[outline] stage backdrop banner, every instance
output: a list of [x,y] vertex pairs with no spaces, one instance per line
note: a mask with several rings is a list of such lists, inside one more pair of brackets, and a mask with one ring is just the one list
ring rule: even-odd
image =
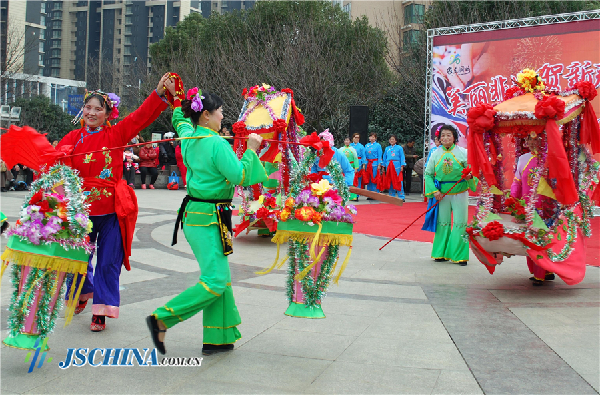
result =
[[[503,94],[506,89],[512,86],[517,74],[525,68],[537,70],[547,87],[565,90],[582,80],[591,81],[598,89],[600,85],[600,20],[590,20],[522,28],[439,36],[433,37],[433,76],[431,98],[431,120],[429,129],[432,136],[441,124],[451,123],[459,130],[460,138],[459,145],[466,148],[466,134],[467,130],[466,115],[469,108],[481,102],[488,102],[494,105],[503,100]],[[593,102],[596,114],[600,114],[600,97],[596,97]]]

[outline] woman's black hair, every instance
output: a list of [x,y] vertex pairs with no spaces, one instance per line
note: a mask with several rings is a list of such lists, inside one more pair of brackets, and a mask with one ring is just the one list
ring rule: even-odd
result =
[[96,98],[99,102],[100,104],[105,110],[107,117],[111,113],[111,109],[109,108],[108,104],[103,96],[98,94],[93,94],[89,96],[84,100],[84,105],[88,103],[92,98]]
[[191,100],[182,100],[182,111],[185,117],[191,119],[194,125],[198,125],[199,119],[203,111],[208,111],[211,113],[219,108],[223,106],[223,101],[220,97],[215,94],[207,93],[203,93],[204,99],[202,99],[202,104],[203,106],[202,111],[197,112],[193,110],[191,106],[192,102]]
[[447,130],[452,132],[454,139],[454,144],[457,144],[459,139],[457,130],[453,125],[445,124],[440,128],[440,139],[441,137],[441,133],[443,130]]
[[394,138],[397,142],[398,140],[396,136],[397,135],[392,134],[392,136],[391,134],[388,140],[392,138]]
[[369,137],[374,136],[377,140],[377,134],[374,132],[373,132],[369,134]]

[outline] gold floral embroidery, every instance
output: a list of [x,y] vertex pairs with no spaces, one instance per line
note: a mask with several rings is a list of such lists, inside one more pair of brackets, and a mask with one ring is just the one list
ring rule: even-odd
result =
[[93,153],[89,153],[91,154],[86,154],[84,159],[83,162],[84,164],[88,164],[97,160],[93,159]]

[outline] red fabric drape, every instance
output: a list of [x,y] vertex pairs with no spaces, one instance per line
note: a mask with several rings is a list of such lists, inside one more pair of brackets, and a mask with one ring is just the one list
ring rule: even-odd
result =
[[391,161],[386,170],[386,180],[387,190],[391,185],[396,191],[401,191],[402,189],[403,176],[403,172],[401,171],[397,174],[394,163],[395,162]]
[[468,163],[471,165],[474,176],[479,176],[480,172],[481,172],[488,185],[497,185],[497,181],[488,157],[488,154],[485,149],[483,141],[483,133],[474,133],[469,130],[468,137]]
[[90,177],[85,179],[86,186],[100,188],[111,187],[115,187],[115,209],[119,222],[123,244],[124,254],[123,264],[128,271],[131,270],[129,260],[131,253],[131,249],[138,213],[138,207],[137,198],[133,189],[129,187],[124,179],[121,179],[117,182]]
[[594,109],[590,101],[586,101],[584,109],[582,114],[583,118],[581,122],[580,139],[581,144],[590,144],[593,153],[600,153],[600,130]]
[[554,119],[547,119],[546,127],[548,146],[548,150],[546,163],[549,170],[549,179],[556,179],[556,188],[553,189],[558,201],[563,204],[574,204],[579,200],[577,190],[573,178],[558,126]]
[[49,142],[45,136],[29,126],[19,127],[11,125],[8,132],[1,136],[0,153],[1,157],[10,169],[19,163],[40,173],[42,166],[48,162],[54,163],[59,154]]

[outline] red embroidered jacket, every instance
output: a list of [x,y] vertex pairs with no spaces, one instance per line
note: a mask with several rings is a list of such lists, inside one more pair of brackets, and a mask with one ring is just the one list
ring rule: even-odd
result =
[[[70,132],[58,143],[57,150],[64,145],[74,147],[72,154],[97,150],[104,148],[124,146],[143,129],[150,125],[168,105],[158,94],[154,91],[139,108],[112,127],[106,125],[96,130],[89,130],[85,127]],[[73,157],[71,167],[78,170],[84,181],[84,193],[87,197],[87,201],[91,204],[90,215],[105,215],[115,212],[115,184],[122,179],[123,169],[123,149],[109,151],[77,156]]]

